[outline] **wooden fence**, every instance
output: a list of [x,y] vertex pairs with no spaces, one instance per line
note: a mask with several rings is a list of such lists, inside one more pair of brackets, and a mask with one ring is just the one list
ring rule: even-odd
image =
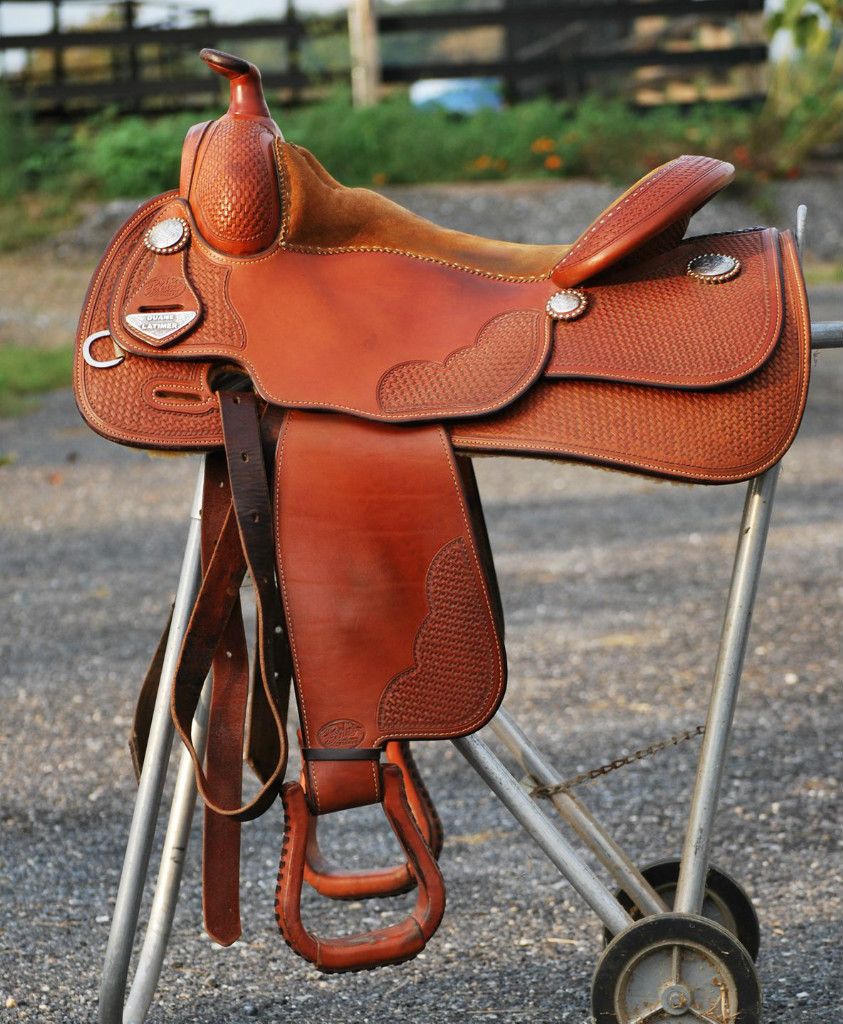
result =
[[[375,17],[383,59],[380,75],[386,88],[424,78],[499,78],[510,99],[539,93],[573,98],[594,89],[627,96],[632,102],[690,102],[710,98],[740,100],[756,98],[763,88],[763,68],[768,55],[760,29],[764,0],[498,0],[497,7],[423,10],[384,6]],[[172,14],[156,24],[145,23],[143,2],[123,0],[103,6],[104,15],[82,27],[65,27],[64,16],[77,0],[51,0],[52,28],[38,33],[4,32],[9,4],[0,0],[0,57],[18,54],[18,67],[7,66],[5,80],[13,96],[26,101],[37,114],[74,116],[111,106],[148,112],[207,107],[218,101],[220,85],[195,61],[196,50],[206,45],[241,49],[246,56],[259,48],[266,87],[286,102],[302,102],[322,94],[329,84],[349,79],[346,14],[315,16],[298,11],[293,0],[268,0],[267,8],[276,8],[276,16],[239,24],[217,24],[199,7],[187,12],[192,23],[184,24],[185,7],[172,7]],[[333,37],[332,58],[319,57],[319,47]],[[472,45],[481,32],[485,46]],[[433,45],[419,45],[419,39],[432,39]]]

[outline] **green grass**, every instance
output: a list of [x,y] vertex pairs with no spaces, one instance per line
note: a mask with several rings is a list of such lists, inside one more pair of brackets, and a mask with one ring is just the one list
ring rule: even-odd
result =
[[57,349],[36,349],[28,347],[9,346],[0,348],[0,417],[11,417],[32,408],[36,395],[70,385],[71,379],[73,350],[70,346]]

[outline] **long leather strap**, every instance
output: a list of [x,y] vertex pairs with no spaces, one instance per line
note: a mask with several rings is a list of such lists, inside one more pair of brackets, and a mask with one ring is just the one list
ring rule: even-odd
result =
[[[171,708],[175,725],[194,763],[197,787],[207,806],[220,815],[241,820],[252,820],[264,812],[275,799],[286,768],[287,749],[285,720],[289,686],[289,659],[286,655],[283,616],[275,584],[271,510],[256,403],[252,394],[220,392],[218,396],[226,444],[226,456],[232,493],[232,508],[228,511],[202,583],[185,636],[174,683]],[[255,587],[258,634],[257,662],[261,684],[254,687],[254,697],[265,701],[275,734],[275,742],[268,745],[274,763],[261,765],[262,786],[250,800],[232,807],[206,774],[190,738],[190,729],[205,679],[209,671],[222,634],[238,598],[239,588],[247,565]]]
[[173,606],[171,605],[166,622],[138,694],[129,735],[128,744],[136,778],[139,781],[144,763],[155,703],[159,687],[166,649],[172,622]]
[[[212,664],[212,692],[209,716],[206,768],[210,788],[223,797],[228,806],[238,806],[242,797],[242,765],[244,732],[249,684],[248,653],[240,600],[238,595],[222,632]],[[213,940],[224,946],[232,945],[241,935],[239,890],[241,822],[221,815],[206,805],[204,816],[202,871],[203,909],[206,931]],[[206,569],[231,504],[231,497],[225,458],[222,452],[211,452],[206,456],[202,513],[202,564]]]

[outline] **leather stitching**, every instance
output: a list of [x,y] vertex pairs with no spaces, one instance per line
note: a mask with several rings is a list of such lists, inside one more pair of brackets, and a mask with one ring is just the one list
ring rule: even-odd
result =
[[[574,244],[567,254],[562,258],[557,266],[573,266],[582,261],[569,259],[578,249],[582,248],[591,236],[604,225],[627,204],[665,177],[669,177],[679,169],[672,160],[669,164],[651,173],[637,188],[624,198],[612,204],[602,217],[595,221],[591,226]],[[708,158],[703,157],[696,160],[689,161],[679,158],[683,167],[707,161]],[[686,191],[697,179],[687,185],[679,191]]]

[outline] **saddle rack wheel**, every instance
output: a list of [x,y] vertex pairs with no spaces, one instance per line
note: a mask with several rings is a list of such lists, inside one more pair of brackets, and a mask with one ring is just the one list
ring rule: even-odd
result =
[[592,982],[592,1013],[595,1024],[735,1024],[761,1024],[761,991],[755,967],[747,951],[727,929],[704,917],[674,913],[650,916],[635,923],[615,937],[604,951],[597,965]]
[[[739,940],[753,960],[757,962],[760,946],[760,927],[758,917],[751,899],[742,886],[724,870],[710,864],[707,876],[702,916],[726,928]],[[673,906],[680,870],[679,858],[669,858],[649,864],[640,870],[644,877],[669,906]],[[621,905],[636,921],[644,916],[632,897],[622,889],[615,894]],[[612,934],[604,929],[604,944],[608,945],[612,938]]]

